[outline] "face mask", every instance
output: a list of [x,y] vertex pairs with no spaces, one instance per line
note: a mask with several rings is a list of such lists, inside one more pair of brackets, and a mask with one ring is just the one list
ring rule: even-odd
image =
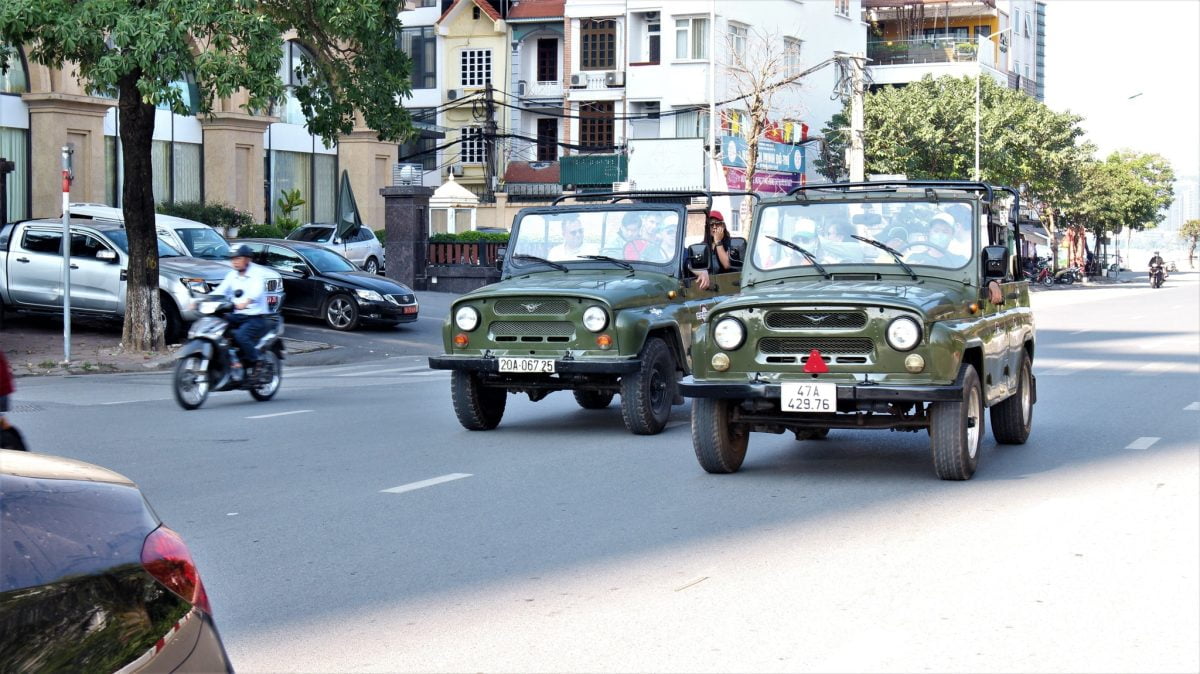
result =
[[950,235],[943,233],[934,233],[930,235],[930,241],[933,245],[944,248],[950,243],[951,239]]

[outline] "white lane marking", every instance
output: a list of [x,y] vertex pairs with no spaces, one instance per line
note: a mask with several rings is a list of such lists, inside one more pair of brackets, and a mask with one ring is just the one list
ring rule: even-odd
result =
[[1200,402],[1193,402],[1184,408],[1184,411],[1200,411]]
[[1076,335],[1084,333],[1089,332],[1090,329],[1082,329],[1069,333],[1071,335]]
[[417,366],[415,367],[409,367],[369,370],[371,371],[350,372],[333,375],[335,377],[345,377],[368,376],[386,373],[415,373],[429,370],[428,366]]
[[261,419],[279,417],[312,412],[314,410],[309,410],[296,410],[292,411],[269,414],[249,416],[245,417],[247,419]]
[[1077,361],[1063,365],[1040,374],[1050,376],[1075,374],[1076,373],[1096,367],[1101,365],[1101,361]]
[[144,402],[148,402],[160,400],[166,400],[166,398],[158,398],[160,399],[140,400],[134,400],[114,401],[98,403],[103,406],[137,403]]
[[453,473],[447,475],[407,484],[383,490],[379,493],[402,493],[419,489],[440,484],[473,476],[471,474]]
[[1151,362],[1143,365],[1135,370],[1132,374],[1143,376],[1156,374],[1170,371],[1175,369],[1175,365],[1167,362]]
[[1159,437],[1140,437],[1128,445],[1125,449],[1140,450],[1148,449],[1162,438]]

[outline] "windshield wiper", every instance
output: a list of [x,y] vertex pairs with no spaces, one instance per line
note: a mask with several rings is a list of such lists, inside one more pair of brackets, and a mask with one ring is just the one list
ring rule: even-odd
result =
[[541,257],[525,254],[517,254],[512,256],[514,259],[531,261],[546,264],[556,269],[564,272],[568,272],[568,268],[564,265]]
[[776,236],[766,235],[767,238],[779,244],[803,254],[811,263],[827,280],[831,279],[830,275],[824,267],[818,263],[814,255],[808,251],[793,242],[775,237]]
[[605,255],[583,255],[579,257],[590,259],[611,262],[620,266],[630,271],[634,271],[634,267],[630,264],[628,262]]
[[912,268],[904,262],[900,253],[888,246],[876,240],[856,235],[851,235],[852,238],[874,246],[887,252],[893,256],[898,264],[909,274],[914,281],[920,280]]

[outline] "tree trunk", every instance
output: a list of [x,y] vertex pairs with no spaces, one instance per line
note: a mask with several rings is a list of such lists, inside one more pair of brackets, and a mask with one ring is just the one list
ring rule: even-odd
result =
[[136,84],[141,74],[139,69],[124,76],[118,81],[119,99],[119,127],[125,178],[122,187],[122,205],[128,244],[129,260],[127,274],[126,302],[122,345],[126,350],[152,351],[165,349],[159,292],[159,264],[152,179],[153,175],[151,153],[156,107],[143,102]]
[[1055,217],[1055,210],[1052,208],[1047,208],[1048,222],[1049,245],[1051,253],[1050,267],[1052,272],[1057,272],[1058,244],[1056,234],[1057,227]]
[[749,107],[750,127],[748,131],[748,142],[746,163],[747,167],[745,173],[746,191],[755,192],[753,180],[757,172],[757,165],[759,150],[759,142],[765,126],[765,120],[767,112],[761,94],[756,92]]

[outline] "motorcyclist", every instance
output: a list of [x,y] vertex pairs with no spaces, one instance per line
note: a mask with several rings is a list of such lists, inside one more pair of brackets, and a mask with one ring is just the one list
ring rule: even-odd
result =
[[268,276],[260,266],[250,262],[254,251],[244,244],[229,253],[234,269],[229,272],[219,286],[213,290],[213,294],[220,295],[233,302],[235,311],[226,317],[233,328],[233,339],[238,348],[246,370],[247,378],[254,379],[257,375],[261,359],[256,344],[270,326],[267,316],[270,312],[266,290]]
[[1152,281],[1156,265],[1164,268],[1164,278],[1165,276],[1165,263],[1163,259],[1160,255],[1160,252],[1156,250],[1149,262],[1148,269],[1149,267],[1149,274]]

